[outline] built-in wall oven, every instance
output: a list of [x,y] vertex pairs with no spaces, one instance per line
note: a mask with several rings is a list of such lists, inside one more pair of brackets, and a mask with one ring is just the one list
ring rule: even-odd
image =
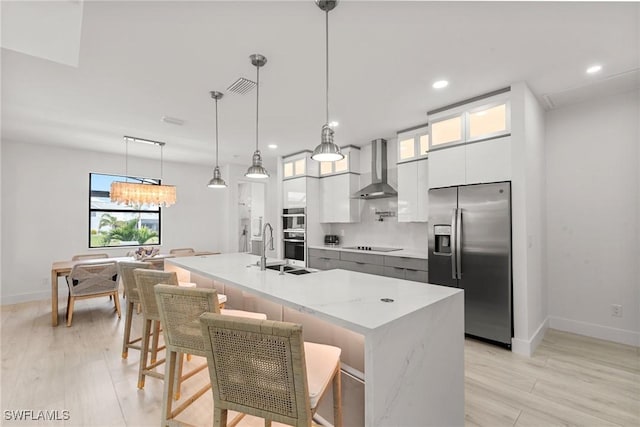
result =
[[282,218],[283,236],[284,258],[292,264],[304,267],[306,255],[306,232],[305,221],[306,217],[304,208],[290,208],[283,210]]

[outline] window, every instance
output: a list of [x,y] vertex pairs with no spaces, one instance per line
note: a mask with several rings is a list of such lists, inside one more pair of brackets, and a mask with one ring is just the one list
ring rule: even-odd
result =
[[305,173],[305,169],[306,159],[303,158],[295,161],[295,165],[294,167],[295,171],[295,175],[304,175]]
[[293,163],[291,162],[288,162],[284,163],[284,177],[290,177],[294,175],[293,168]]
[[343,159],[331,162],[320,162],[320,175],[326,175],[336,173],[345,172],[349,172],[349,160],[348,153],[343,153],[344,157]]
[[400,160],[403,160],[413,158],[415,155],[414,138],[412,137],[410,138],[404,139],[399,142],[400,154]]
[[124,181],[148,184],[146,185],[160,184],[159,180],[142,178],[129,177],[91,173],[90,178],[89,211],[89,248],[149,245],[160,245],[160,228],[161,212],[159,206],[139,205],[120,205],[110,200],[110,190],[112,181]]
[[484,107],[482,110],[469,113],[469,140],[476,139],[507,132],[507,105],[505,103],[488,108]]
[[435,122],[431,124],[431,130],[432,146],[455,142],[462,141],[462,115]]

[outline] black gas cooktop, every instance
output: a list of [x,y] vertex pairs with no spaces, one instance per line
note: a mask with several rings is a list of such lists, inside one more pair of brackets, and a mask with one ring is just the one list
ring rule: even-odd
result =
[[352,246],[350,247],[344,247],[343,249],[357,250],[368,251],[389,252],[401,250],[403,249],[401,248],[378,247],[374,246]]

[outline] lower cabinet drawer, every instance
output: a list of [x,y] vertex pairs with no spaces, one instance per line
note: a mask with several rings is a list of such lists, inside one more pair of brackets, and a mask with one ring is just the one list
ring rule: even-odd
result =
[[329,270],[338,268],[342,268],[337,264],[341,261],[331,258],[319,257],[309,257],[309,268],[313,268],[321,270]]
[[383,273],[384,276],[389,277],[403,279],[405,279],[405,269],[403,268],[384,266]]
[[405,279],[408,280],[426,283],[428,283],[428,273],[427,271],[406,269],[405,272]]
[[310,258],[313,257],[325,258],[334,259],[339,259],[340,257],[340,251],[324,249],[309,248],[308,250],[308,254]]
[[381,265],[369,264],[360,262],[350,261],[341,260],[338,268],[353,271],[371,274],[378,275],[383,275],[383,266]]

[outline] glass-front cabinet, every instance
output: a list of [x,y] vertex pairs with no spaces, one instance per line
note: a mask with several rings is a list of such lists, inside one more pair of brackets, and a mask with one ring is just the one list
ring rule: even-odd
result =
[[428,218],[428,164],[430,133],[428,124],[423,124],[397,133],[397,144],[398,148],[397,159],[397,165],[398,181],[397,185],[398,199],[398,222],[425,222]]
[[406,162],[420,158],[426,158],[428,155],[430,138],[428,125],[424,124],[414,128],[398,132],[397,137],[398,154],[397,155],[398,163]]
[[429,112],[428,117],[430,129],[429,160],[428,179],[430,188],[500,181],[511,179],[511,134],[510,89],[506,88],[492,93],[475,98],[467,102]]

